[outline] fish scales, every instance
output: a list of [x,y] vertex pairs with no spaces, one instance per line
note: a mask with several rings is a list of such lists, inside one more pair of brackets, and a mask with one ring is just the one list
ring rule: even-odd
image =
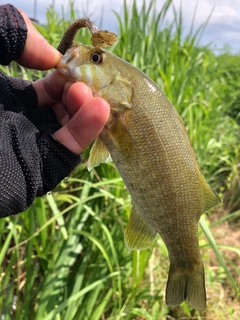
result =
[[199,252],[198,239],[198,221],[202,213],[208,210],[219,202],[219,199],[211,189],[202,175],[193,149],[182,120],[165,95],[154,82],[139,70],[120,58],[100,48],[77,44],[73,44],[59,62],[57,69],[73,81],[83,81],[92,89],[93,95],[102,97],[108,101],[111,107],[111,114],[109,119],[92,148],[90,153],[89,168],[109,160],[109,152],[133,199],[133,208],[125,232],[125,243],[129,249],[145,249],[152,244],[158,232],[161,236],[169,252],[170,267],[166,291],[166,301],[169,306],[177,305],[184,301],[190,304],[195,309],[203,310],[206,306],[206,299],[203,263]]
[[[188,140],[186,142],[184,131],[185,129],[168,100],[158,91],[153,90],[153,84],[148,82],[141,82],[139,83],[133,83],[134,90],[133,99],[133,106],[131,110],[124,113],[119,120],[124,124],[134,141],[134,145],[130,155],[121,153],[115,148],[114,144],[101,134],[120,173],[123,178],[136,206],[143,212],[148,212],[147,218],[150,224],[162,235],[167,234],[165,242],[169,243],[168,236],[169,230],[177,235],[175,228],[178,224],[176,219],[179,219],[179,225],[183,225],[188,219],[186,208],[188,205],[193,212],[198,212],[200,217],[202,210],[199,191],[198,174],[198,170],[193,170],[196,161],[195,157],[192,157],[188,150],[191,146]],[[181,240],[181,236],[171,240],[170,251],[179,250],[179,244]],[[150,92],[152,93],[151,102],[147,96],[141,96],[141,92]],[[189,182],[186,188],[182,188],[186,181],[186,175],[189,176]],[[120,137],[119,147],[127,143]],[[142,109],[141,105],[146,105],[151,103],[151,107]],[[196,216],[193,222],[197,225],[199,217]],[[139,128],[139,118],[144,125]],[[175,144],[179,146],[179,150],[173,147]],[[145,184],[148,190],[142,190]],[[173,217],[172,219],[165,213],[167,212]],[[158,214],[156,217],[156,208],[158,208]],[[195,247],[199,243],[195,240]],[[161,123],[165,125],[159,125],[159,118]],[[157,105],[162,107],[154,108]],[[178,253],[175,256],[179,259]],[[140,79],[137,75],[135,79]],[[188,218],[192,221],[192,216]]]

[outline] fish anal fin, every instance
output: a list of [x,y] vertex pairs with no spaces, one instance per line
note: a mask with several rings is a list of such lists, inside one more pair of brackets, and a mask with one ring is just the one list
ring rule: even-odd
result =
[[149,248],[153,243],[155,239],[157,234],[150,224],[147,223],[142,216],[137,210],[135,206],[134,205],[128,222],[125,231],[125,243],[128,249],[133,250],[143,250]]
[[95,141],[90,151],[87,167],[89,171],[94,167],[95,167],[101,164],[102,163],[106,163],[111,161],[111,157],[109,152],[101,139],[98,137]]
[[170,268],[166,291],[166,301],[167,305],[171,306],[175,306],[180,305],[184,300],[193,308],[200,311],[204,310],[206,307],[206,295],[204,273],[204,268],[202,263],[199,267],[192,269],[174,269]]

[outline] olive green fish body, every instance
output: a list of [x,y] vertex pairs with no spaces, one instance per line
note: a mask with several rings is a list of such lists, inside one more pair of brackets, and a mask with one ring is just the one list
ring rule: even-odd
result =
[[[59,63],[58,70],[74,81],[82,81],[89,85],[95,96],[100,96],[106,99],[111,105],[111,116],[91,151],[90,162],[90,168],[109,159],[106,147],[121,175],[133,199],[133,209],[125,233],[125,243],[131,249],[144,249],[150,246],[154,240],[157,233],[160,234],[168,249],[170,261],[170,269],[166,293],[166,300],[169,305],[176,305],[185,300],[193,307],[200,310],[205,309],[206,300],[205,295],[204,271],[198,245],[198,221],[202,213],[208,210],[219,202],[218,198],[213,192],[202,175],[193,149],[181,119],[167,98],[154,82],[139,70],[123,60],[101,49],[97,49],[79,44],[74,44],[72,48],[68,50]],[[102,150],[101,156],[96,155]]]

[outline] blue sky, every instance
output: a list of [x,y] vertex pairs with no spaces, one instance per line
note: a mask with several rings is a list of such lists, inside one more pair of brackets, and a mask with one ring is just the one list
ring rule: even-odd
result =
[[[172,0],[178,11],[180,7],[180,3],[182,3],[183,20],[184,28],[186,31],[189,29],[197,1],[198,5],[195,20],[195,26],[198,27],[201,23],[205,22],[212,9],[214,8],[210,21],[201,39],[201,43],[205,45],[211,42],[214,49],[221,48],[226,44],[230,46],[235,53],[240,53],[240,0]],[[117,32],[117,22],[113,10],[114,10],[121,14],[123,10],[123,1],[119,0],[75,0],[75,7],[78,11],[77,17],[90,16],[93,21],[98,24],[101,14],[103,14],[103,18],[102,25],[103,29],[108,29]],[[66,14],[69,12],[69,0],[14,0],[4,1],[0,0],[0,4],[10,3],[26,12],[32,18],[36,13],[36,17],[41,23],[46,21],[45,15],[48,5],[54,5],[55,10],[61,14],[61,8],[63,7]],[[162,4],[165,0],[156,0],[157,7],[161,8]],[[170,22],[172,19],[172,15],[170,11],[167,18]],[[133,0],[127,0],[127,2],[130,6]],[[137,4],[141,5],[142,0],[137,0]]]

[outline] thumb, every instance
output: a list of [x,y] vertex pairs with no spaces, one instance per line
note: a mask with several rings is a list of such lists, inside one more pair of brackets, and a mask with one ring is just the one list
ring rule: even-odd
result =
[[26,43],[23,51],[19,58],[15,60],[21,65],[27,68],[42,70],[47,70],[52,68],[56,66],[61,56],[60,52],[59,52],[47,42],[47,40],[39,33],[30,20],[24,12],[18,9],[25,21],[28,30]]

